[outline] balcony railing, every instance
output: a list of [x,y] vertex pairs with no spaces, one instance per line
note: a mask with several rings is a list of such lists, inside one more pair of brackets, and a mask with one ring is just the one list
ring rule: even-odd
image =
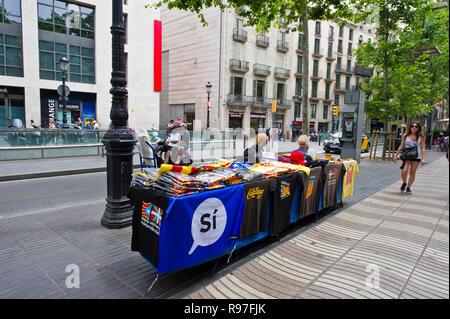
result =
[[265,97],[261,97],[256,96],[252,97],[252,102],[251,104],[256,106],[260,106],[269,107],[272,105],[272,99]]
[[369,77],[373,76],[373,70],[368,68],[359,66],[355,66],[354,70],[354,74],[357,75],[365,77]]
[[249,71],[249,62],[235,59],[231,59],[230,62],[230,70],[234,71],[241,72],[245,73]]
[[227,97],[227,103],[230,104],[237,104],[242,105],[251,104],[252,101],[252,97],[248,96],[240,95],[229,94]]
[[289,49],[289,43],[283,40],[278,40],[277,46],[277,50],[281,52],[287,52]]
[[289,109],[291,106],[292,102],[291,100],[277,99],[277,108],[279,107],[285,109]]
[[233,31],[233,39],[237,41],[244,42],[248,41],[247,40],[247,31],[238,28],[234,28]]
[[270,66],[261,64],[254,64],[254,66],[253,71],[255,75],[268,76],[271,74]]
[[274,76],[277,78],[284,79],[288,79],[290,76],[290,71],[291,70],[287,69],[276,67],[274,70]]
[[322,55],[320,50],[316,51],[313,51],[312,56],[316,58],[321,58],[323,57],[323,53]]
[[258,35],[256,39],[256,45],[262,47],[266,47],[266,49],[269,45],[270,41],[269,42],[269,37],[260,35]]

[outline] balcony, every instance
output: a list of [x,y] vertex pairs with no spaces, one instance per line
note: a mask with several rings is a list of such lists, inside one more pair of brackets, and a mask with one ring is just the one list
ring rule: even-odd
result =
[[331,55],[332,56],[327,56],[326,59],[328,62],[332,62],[336,60],[336,58]]
[[291,107],[292,102],[291,100],[277,99],[277,110],[278,108],[283,109],[290,109]]
[[288,52],[289,48],[289,46],[288,42],[282,40],[278,40],[277,46],[277,50],[281,52],[285,52],[284,53]]
[[233,39],[240,42],[246,42],[247,40],[247,31],[246,31],[242,29],[234,28],[233,31]]
[[317,58],[319,59],[323,57],[323,56],[320,51],[320,50],[317,52],[313,52],[312,55],[313,58]]
[[370,77],[373,76],[373,70],[368,68],[359,66],[355,66],[354,70],[354,74],[360,76],[366,77]]
[[334,80],[336,79],[326,78],[323,80],[327,83],[332,83],[334,81],[336,81]]
[[235,59],[231,59],[230,62],[230,70],[233,71],[244,73],[248,72],[249,70],[249,62]]
[[269,37],[260,35],[257,35],[256,40],[256,45],[260,47],[265,47],[265,48],[269,47],[270,41],[269,42]]
[[345,69],[341,67],[339,67],[337,66],[335,70],[336,73],[351,75],[353,74],[353,72],[351,68],[349,69]]
[[251,104],[252,106],[263,107],[271,107],[272,103],[272,99],[266,97],[262,97],[255,96],[251,97]]
[[256,75],[265,76],[269,76],[271,73],[270,66],[261,64],[254,64],[253,71],[254,74]]
[[290,75],[290,70],[282,68],[276,67],[274,70],[274,74],[275,78],[283,79],[285,80],[289,79]]
[[335,92],[336,93],[345,93],[346,92],[345,89],[339,87],[338,89],[337,87],[333,89]]
[[243,106],[250,105],[252,101],[252,97],[240,95],[229,94],[227,97],[227,104],[230,105]]

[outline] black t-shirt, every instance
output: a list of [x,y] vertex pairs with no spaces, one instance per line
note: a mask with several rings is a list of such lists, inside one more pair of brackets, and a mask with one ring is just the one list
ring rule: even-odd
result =
[[150,261],[156,269],[159,263],[159,234],[161,223],[165,216],[169,203],[170,197],[163,193],[153,190],[149,191],[141,188],[131,187],[128,196],[134,206],[134,210],[132,222],[132,232],[131,251],[138,251],[149,261]]
[[343,177],[345,170],[343,163],[334,163],[330,162],[328,165],[323,168],[324,177],[323,196],[323,209],[336,205],[337,203],[339,187],[340,182]]
[[306,176],[306,174],[301,175],[303,185],[305,185],[303,189],[303,195],[301,199],[300,212],[300,218],[313,214],[317,213],[319,208],[320,200],[322,185],[322,177],[323,179],[322,170],[323,170],[322,166],[318,166],[320,167],[311,168],[309,176]]
[[244,209],[240,232],[240,238],[243,238],[254,235],[267,230],[267,209],[269,197],[276,187],[277,182],[275,178],[265,179],[267,180],[249,182],[244,184]]
[[277,187],[274,193],[274,198],[272,208],[272,212],[270,218],[270,235],[273,236],[278,234],[288,227],[290,224],[290,213],[291,207],[297,188],[301,187],[300,174],[298,173],[294,173],[290,174],[282,175],[277,178]]

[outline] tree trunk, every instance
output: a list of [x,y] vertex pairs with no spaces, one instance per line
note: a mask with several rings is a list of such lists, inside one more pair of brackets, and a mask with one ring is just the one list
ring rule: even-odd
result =
[[308,20],[308,16],[305,9],[302,15],[303,25],[303,59],[302,72],[302,89],[303,93],[302,98],[302,134],[309,135],[309,106],[308,108],[309,102],[309,35]]
[[[385,38],[385,44],[386,46],[384,56],[384,71],[385,82],[384,84],[385,96],[386,108],[389,104],[388,83],[388,69],[389,57],[388,52],[389,34],[389,30],[387,26],[389,25],[389,9],[386,9],[387,11],[385,15],[386,19]],[[386,157],[387,143],[386,144],[388,134],[387,136],[385,133],[382,156],[382,160],[385,160]],[[385,116],[384,123],[384,132],[387,133],[389,128],[389,133],[390,131],[389,120],[389,116]]]

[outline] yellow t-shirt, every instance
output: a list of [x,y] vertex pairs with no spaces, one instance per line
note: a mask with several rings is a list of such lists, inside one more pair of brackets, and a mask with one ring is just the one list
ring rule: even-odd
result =
[[343,161],[344,166],[346,170],[346,172],[343,178],[342,193],[342,200],[343,200],[347,197],[349,197],[353,196],[353,189],[355,177],[356,175],[359,171],[358,164],[356,160],[352,160],[348,161]]

